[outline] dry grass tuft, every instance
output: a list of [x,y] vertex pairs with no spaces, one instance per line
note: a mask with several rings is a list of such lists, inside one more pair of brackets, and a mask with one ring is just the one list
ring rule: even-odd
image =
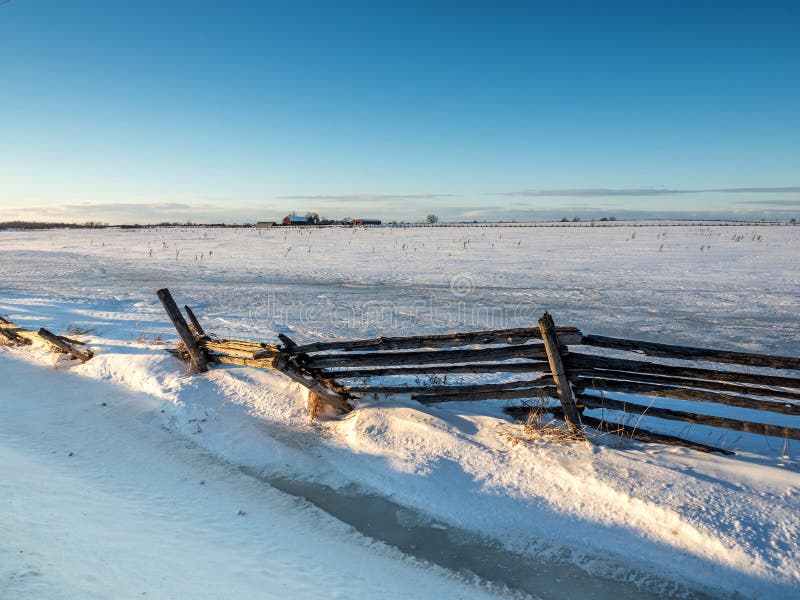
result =
[[578,428],[569,425],[562,421],[552,418],[547,396],[542,396],[523,401],[523,408],[528,408],[528,416],[521,426],[522,431],[520,436],[519,428],[515,428],[515,432],[509,435],[513,442],[545,442],[561,444],[568,444],[578,442],[586,442],[588,439],[585,426]]
[[[135,343],[146,345],[161,345],[165,343],[163,336],[163,334],[159,334],[152,337],[147,337],[144,332],[140,332],[138,336],[134,340]],[[182,356],[184,355],[188,358],[188,354],[182,341],[179,343],[178,350]]]
[[66,333],[70,335],[77,336],[83,336],[94,335],[98,333],[97,328],[89,328],[76,325],[70,323],[66,329]]

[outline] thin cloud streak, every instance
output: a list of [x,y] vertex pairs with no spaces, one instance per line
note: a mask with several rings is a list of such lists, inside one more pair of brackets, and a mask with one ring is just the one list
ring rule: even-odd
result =
[[800,186],[788,186],[786,187],[749,187],[727,188],[690,189],[650,188],[587,188],[565,189],[532,189],[498,193],[485,195],[540,197],[637,197],[690,194],[713,193],[729,193],[733,194],[744,193],[800,193]]
[[739,201],[735,204],[754,205],[774,206],[789,207],[796,207],[800,208],[800,199],[796,199],[792,200],[761,200]]
[[405,200],[427,200],[432,199],[457,197],[453,194],[442,194],[426,193],[424,194],[354,194],[332,195],[302,195],[280,196],[274,197],[274,199],[281,200],[302,200],[328,202],[387,202]]

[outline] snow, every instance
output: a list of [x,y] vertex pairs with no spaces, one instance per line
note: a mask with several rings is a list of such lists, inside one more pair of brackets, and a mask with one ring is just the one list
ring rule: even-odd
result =
[[436,568],[419,564],[384,545],[361,538],[346,526],[311,506],[297,501],[245,475],[191,443],[152,426],[158,407],[146,393],[135,393],[120,386],[86,381],[85,377],[50,371],[15,358],[4,357],[0,371],[6,394],[0,408],[3,429],[0,439],[2,515],[0,519],[0,594],[4,598],[182,598],[259,597],[338,598],[371,596],[405,598],[415,595],[473,598],[486,596],[484,591]]
[[[762,598],[800,596],[800,469],[796,442],[663,421],[661,430],[738,450],[737,457],[699,454],[688,449],[618,442],[601,436],[594,444],[564,445],[526,440],[494,402],[423,406],[406,399],[368,400],[343,419],[308,422],[303,392],[277,373],[222,366],[203,376],[187,377],[184,365],[164,352],[161,338],[175,340],[154,290],[169,286],[179,304],[190,303],[208,332],[272,342],[280,332],[300,341],[531,325],[546,308],[560,325],[574,325],[589,333],[798,356],[800,228],[787,226],[617,225],[604,227],[255,230],[194,229],[0,232],[0,313],[29,328],[87,327],[96,357],[84,365],[47,370],[53,358],[37,350],[0,350],[1,380],[14,382],[0,402],[0,450],[11,509],[0,516],[0,578],[19,597],[104,595],[113,579],[125,581],[124,595],[214,595],[207,574],[233,595],[250,596],[258,589],[300,596],[408,595],[413,580],[415,596],[470,596],[487,592],[360,536],[312,506],[302,505],[241,471],[382,495],[441,526],[475,533],[533,560],[574,564],[586,574],[632,583],[648,593],[679,593],[681,581],[694,592]],[[797,417],[759,413],[761,420],[798,427]],[[726,407],[710,407],[700,412],[728,415]],[[467,375],[462,381],[489,380],[485,375]],[[314,565],[317,577],[297,577]],[[154,565],[150,548],[162,548]]]

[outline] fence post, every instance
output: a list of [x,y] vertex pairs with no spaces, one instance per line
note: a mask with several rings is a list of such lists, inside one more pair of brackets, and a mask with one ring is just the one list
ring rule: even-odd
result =
[[197,345],[194,337],[169,291],[166,287],[157,291],[157,295],[180,337],[183,342],[190,357],[190,370],[193,372],[207,372],[207,363],[204,355]]
[[184,309],[189,320],[190,328],[193,329],[193,332],[196,336],[205,338],[206,334],[203,328],[196,317],[191,308],[185,304]]
[[554,378],[567,425],[571,428],[579,428],[581,423],[570,384],[562,358],[562,350],[555,329],[553,319],[549,313],[545,312],[538,322],[551,371]]

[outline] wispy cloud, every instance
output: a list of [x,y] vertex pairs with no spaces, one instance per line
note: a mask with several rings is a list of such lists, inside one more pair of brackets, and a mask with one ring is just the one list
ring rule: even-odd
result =
[[702,191],[736,193],[800,193],[800,186],[789,186],[787,187],[755,187],[729,188],[706,190],[699,190]]
[[329,195],[301,195],[279,196],[275,197],[276,200],[298,200],[328,202],[344,202],[363,203],[424,200],[455,197],[453,194],[422,193],[424,194],[351,194]]
[[800,208],[800,199],[786,200],[777,199],[775,200],[751,200],[739,201],[735,204],[756,205],[772,206],[791,207],[795,207]]
[[671,195],[711,193],[762,193],[766,194],[777,193],[800,193],[800,186],[789,186],[787,187],[748,187],[726,188],[690,189],[662,188],[584,188],[562,189],[531,189],[497,193],[491,195],[537,197],[639,197]]

